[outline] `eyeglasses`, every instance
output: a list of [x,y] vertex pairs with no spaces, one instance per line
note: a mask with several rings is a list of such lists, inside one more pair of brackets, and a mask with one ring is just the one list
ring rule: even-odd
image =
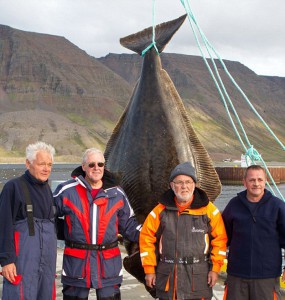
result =
[[183,186],[185,184],[186,185],[190,185],[194,183],[194,181],[188,180],[186,181],[180,181],[174,182],[173,180],[173,183],[179,186]]
[[102,162],[97,162],[99,163],[93,162],[91,163],[89,163],[88,166],[90,168],[94,168],[97,163],[98,168],[99,167],[104,167],[105,164]]

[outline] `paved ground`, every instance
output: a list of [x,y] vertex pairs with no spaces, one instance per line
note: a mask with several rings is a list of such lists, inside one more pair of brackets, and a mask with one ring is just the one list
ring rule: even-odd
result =
[[[124,272],[124,279],[123,283],[121,287],[121,295],[122,300],[153,300],[149,293],[145,290],[144,286],[135,279],[135,278],[125,271]],[[62,300],[62,295],[61,291],[62,289],[60,280],[61,272],[62,258],[63,250],[58,247],[57,271],[57,277],[56,281],[57,289],[57,300]],[[221,274],[218,282],[214,288],[214,296],[211,300],[222,300],[223,298],[224,285],[223,284],[225,278],[225,274]],[[96,295],[94,290],[91,290],[89,300],[96,300]],[[0,276],[0,295],[2,295],[2,276]],[[126,255],[124,247],[120,245],[122,253],[123,258]],[[282,300],[285,300],[285,294],[283,290]]]
[[[123,283],[121,287],[122,300],[132,300],[136,299],[137,300],[141,299],[146,300],[151,300],[153,299],[150,295],[145,289],[143,285],[136,280],[135,278],[125,271],[124,272],[124,279]],[[62,296],[61,289],[62,289],[60,279],[62,260],[62,256],[63,250],[58,248],[57,271],[57,277],[56,281],[57,289],[57,300],[62,300]],[[212,299],[222,300],[223,290],[222,279],[221,283],[217,284],[214,291],[215,295]],[[89,300],[96,300],[96,295],[94,290],[90,292]],[[2,294],[2,276],[0,279],[0,294]],[[126,255],[123,246],[121,249],[123,256]]]

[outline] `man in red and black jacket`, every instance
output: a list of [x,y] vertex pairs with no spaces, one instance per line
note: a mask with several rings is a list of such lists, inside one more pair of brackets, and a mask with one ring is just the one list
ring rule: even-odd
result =
[[118,233],[132,242],[138,242],[139,231],[140,227],[137,222],[125,192],[115,182],[111,173],[104,169],[105,160],[102,152],[94,148],[86,150],[83,156],[82,165],[79,169],[75,170],[72,175],[74,178],[58,186],[54,193],[55,201],[59,217],[64,215],[64,234],[65,244],[62,273],[63,295],[63,300],[79,300],[88,299],[90,288],[96,289],[97,300],[120,300],[120,285],[122,281],[122,261],[118,244]]

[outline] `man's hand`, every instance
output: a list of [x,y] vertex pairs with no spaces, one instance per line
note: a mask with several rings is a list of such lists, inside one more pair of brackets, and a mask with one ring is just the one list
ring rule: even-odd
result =
[[156,280],[156,275],[154,274],[146,274],[145,278],[146,282],[146,285],[151,288],[153,288],[155,286]]
[[208,285],[211,287],[213,287],[216,283],[218,279],[218,273],[214,272],[215,271],[210,271],[208,274]]
[[6,265],[2,267],[2,274],[9,282],[13,283],[15,280],[15,276],[17,276],[16,267],[14,263],[12,263],[7,265]]

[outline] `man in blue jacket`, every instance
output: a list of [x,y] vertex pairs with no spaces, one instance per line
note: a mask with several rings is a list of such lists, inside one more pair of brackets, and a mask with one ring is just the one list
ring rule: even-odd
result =
[[[243,181],[246,190],[240,193],[229,202],[222,214],[224,221],[228,237],[229,250],[227,272],[227,282],[225,291],[224,300],[266,300],[281,299],[280,290],[280,276],[282,272],[282,251],[285,247],[285,203],[280,199],[272,195],[271,192],[265,189],[266,179],[266,172],[261,166],[255,165],[247,167]],[[283,282],[285,278],[285,272],[282,273]]]
[[54,193],[55,201],[59,216],[64,216],[64,234],[65,244],[62,273],[63,295],[63,300],[87,300],[90,288],[96,289],[97,300],[120,300],[120,285],[122,281],[122,261],[118,244],[118,234],[131,241],[138,243],[139,227],[127,197],[123,190],[117,185],[111,173],[104,169],[105,160],[102,152],[94,147],[85,151],[82,161],[82,166],[76,169],[72,174],[74,178],[58,186]]
[[2,275],[4,276],[2,300],[50,300],[55,299],[56,249],[57,241],[54,218],[55,210],[52,193],[48,181],[49,176],[51,172],[55,150],[52,146],[42,142],[28,145],[26,149],[26,169],[25,174],[17,178],[12,179],[5,184],[0,196],[0,261],[2,268]]

